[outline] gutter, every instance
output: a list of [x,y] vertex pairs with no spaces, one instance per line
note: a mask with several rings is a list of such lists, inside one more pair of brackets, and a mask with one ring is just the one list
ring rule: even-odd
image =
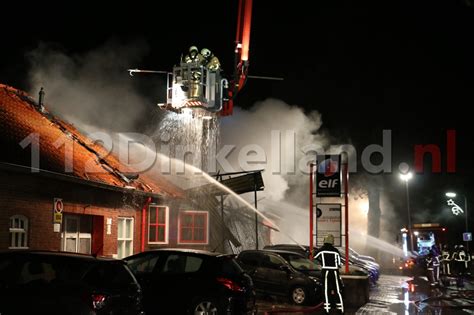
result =
[[79,177],[54,172],[36,168],[9,163],[4,162],[0,162],[0,170],[10,171],[19,173],[28,174],[35,176],[40,176],[46,178],[54,179],[73,183],[83,185],[114,191],[119,192],[154,198],[163,198],[164,196],[156,193],[143,191],[135,188],[128,188],[111,185],[101,182],[90,180],[83,179]]

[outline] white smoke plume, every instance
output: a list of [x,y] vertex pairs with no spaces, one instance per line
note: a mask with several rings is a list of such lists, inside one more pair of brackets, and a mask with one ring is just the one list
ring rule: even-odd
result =
[[[224,118],[221,122],[221,148],[225,145],[235,145],[236,147],[229,156],[228,160],[237,170],[241,170],[239,163],[239,152],[245,151],[246,146],[262,148],[265,156],[263,163],[255,163],[249,167],[254,170],[264,169],[263,175],[265,184],[264,197],[276,201],[291,198],[288,194],[291,187],[307,186],[309,178],[307,174],[309,170],[306,165],[305,155],[302,151],[308,145],[318,145],[322,147],[327,146],[328,142],[326,138],[317,133],[322,124],[321,115],[315,110],[306,115],[300,107],[289,105],[278,99],[268,99],[257,103],[249,110],[236,109],[233,116],[229,118]],[[278,134],[280,146],[275,140]],[[304,175],[302,171],[307,171]]]
[[108,130],[119,131],[131,130],[145,114],[146,104],[151,104],[135,88],[133,79],[129,76],[126,70],[137,63],[147,52],[147,45],[141,42],[124,45],[109,41],[97,49],[80,54],[69,55],[62,50],[43,43],[27,54],[31,67],[29,72],[30,86],[30,94],[36,96],[42,86],[45,91],[45,105],[49,110],[79,127],[86,125],[101,127]]
[[[109,42],[97,49],[82,54],[70,55],[61,50],[43,44],[27,55],[31,61],[30,80],[30,94],[35,96],[41,87],[45,88],[46,95],[45,102],[48,109],[87,132],[100,130],[115,131],[124,131],[133,130],[137,123],[149,116],[150,106],[157,100],[149,100],[141,94],[125,69],[138,64],[147,51],[146,45],[139,43],[124,45]],[[236,171],[241,169],[238,153],[245,147],[250,145],[262,148],[265,156],[265,162],[250,165],[250,169],[264,169],[265,192],[259,194],[259,199],[264,199],[258,208],[275,215],[284,230],[303,244],[307,244],[309,235],[307,218],[309,179],[307,162],[315,157],[315,152],[305,154],[309,145],[326,149],[336,143],[320,130],[322,123],[321,115],[316,111],[305,113],[303,109],[275,99],[268,99],[257,103],[249,111],[236,108],[233,116],[220,119],[220,147],[227,145],[237,146],[227,158]],[[365,200],[353,204],[351,222],[362,230],[366,230]],[[382,207],[382,213],[388,223],[392,219]],[[278,135],[280,147],[275,148],[274,135]],[[149,119],[151,123],[158,126],[161,121]],[[274,149],[279,149],[276,155]]]

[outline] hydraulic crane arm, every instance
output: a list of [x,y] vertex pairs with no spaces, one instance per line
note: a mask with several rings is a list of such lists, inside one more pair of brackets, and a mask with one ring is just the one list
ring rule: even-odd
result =
[[230,83],[229,96],[229,100],[224,105],[221,115],[226,116],[232,114],[233,108],[233,100],[240,90],[242,89],[246,82],[249,62],[249,51],[251,27],[252,7],[252,0],[239,0],[238,13],[237,27],[235,45],[235,60],[234,75],[233,79]]

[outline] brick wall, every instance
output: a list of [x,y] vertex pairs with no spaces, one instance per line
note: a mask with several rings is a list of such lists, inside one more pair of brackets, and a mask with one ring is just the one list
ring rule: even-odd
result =
[[[9,243],[9,218],[13,215],[25,215],[28,219],[28,247],[32,249],[61,250],[61,233],[53,232],[53,198],[62,198],[64,205],[64,214],[94,215],[104,217],[103,236],[103,247],[102,252],[104,256],[111,256],[117,253],[117,225],[119,217],[134,217],[134,253],[139,252],[140,248],[141,232],[140,228],[141,218],[141,209],[145,201],[143,197],[131,195],[90,186],[62,181],[33,174],[18,173],[0,170],[0,250],[8,249]],[[111,234],[107,234],[107,218],[112,218]]]

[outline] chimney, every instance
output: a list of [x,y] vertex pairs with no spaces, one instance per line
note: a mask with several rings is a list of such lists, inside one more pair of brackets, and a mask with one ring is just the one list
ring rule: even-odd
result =
[[44,110],[44,105],[43,107],[44,101],[44,96],[45,94],[44,89],[42,86],[39,92],[38,108],[42,113]]

